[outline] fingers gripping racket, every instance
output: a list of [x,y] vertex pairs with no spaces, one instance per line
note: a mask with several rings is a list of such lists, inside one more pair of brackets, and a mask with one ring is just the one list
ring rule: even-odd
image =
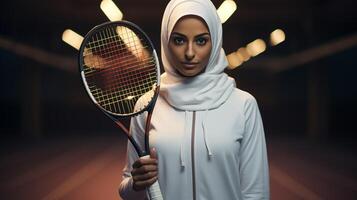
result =
[[[96,26],[86,35],[80,48],[79,57],[79,66],[82,79],[87,92],[94,103],[124,131],[140,157],[149,155],[149,131],[151,118],[155,103],[158,95],[160,83],[160,70],[157,55],[152,43],[148,37],[139,27],[132,23],[125,21],[118,21],[116,22],[109,22]],[[128,130],[120,120],[138,115],[145,111],[148,112],[145,129],[145,149],[140,149],[137,143]],[[154,200],[163,199],[157,180],[148,190],[150,199]]]

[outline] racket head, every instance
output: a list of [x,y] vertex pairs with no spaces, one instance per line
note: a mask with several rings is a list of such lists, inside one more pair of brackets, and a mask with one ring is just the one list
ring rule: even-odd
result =
[[84,85],[88,94],[94,103],[102,110],[114,117],[128,117],[137,115],[147,110],[152,109],[156,101],[158,95],[160,84],[160,70],[158,58],[156,52],[152,43],[148,36],[136,25],[127,21],[117,21],[104,23],[95,27],[86,34],[79,51],[79,68]]

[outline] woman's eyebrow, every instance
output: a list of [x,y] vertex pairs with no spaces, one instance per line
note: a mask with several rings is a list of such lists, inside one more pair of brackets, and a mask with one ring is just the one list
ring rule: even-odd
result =
[[171,36],[172,35],[177,35],[183,37],[187,37],[185,35],[177,32],[172,32]]
[[[183,37],[185,37],[186,39],[187,36],[181,33],[177,32],[172,32],[171,36],[172,35],[177,35]],[[207,35],[209,36],[211,35],[207,32],[206,32],[199,34],[194,37],[196,38]]]
[[210,36],[211,35],[207,32],[203,33],[202,33],[195,36],[195,38],[201,37],[206,35]]

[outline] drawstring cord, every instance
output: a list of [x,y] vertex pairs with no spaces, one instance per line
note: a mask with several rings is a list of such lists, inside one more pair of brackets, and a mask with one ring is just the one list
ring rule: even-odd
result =
[[183,152],[184,150],[185,138],[188,133],[189,135],[188,130],[189,132],[188,126],[189,122],[188,124],[188,111],[185,111],[184,128],[184,134],[182,135],[180,147],[180,157],[181,167],[185,167],[185,161],[183,157],[184,156],[184,152]]
[[[180,159],[181,167],[185,167],[184,150],[185,149],[184,146],[186,142],[185,139],[189,134],[190,136],[189,129],[188,123],[189,124],[189,118],[188,111],[185,111],[184,128],[184,134],[182,135],[180,147]],[[203,133],[204,141],[208,156],[210,159],[213,155],[213,154],[210,147],[209,141],[207,135],[206,125],[206,121],[208,113],[208,110],[205,110],[203,114],[203,117],[201,125],[203,130]]]
[[201,125],[202,125],[203,133],[204,140],[206,148],[208,155],[209,158],[213,155],[211,150],[210,147],[208,140],[207,134],[206,127],[205,123],[207,118],[208,110],[206,110],[205,109],[204,114]]

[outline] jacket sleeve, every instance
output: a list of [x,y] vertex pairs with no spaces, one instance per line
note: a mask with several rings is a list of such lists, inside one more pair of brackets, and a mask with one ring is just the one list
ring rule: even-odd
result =
[[241,188],[243,200],[270,200],[269,177],[269,171],[265,138],[263,125],[261,117],[257,103],[253,96],[249,95],[249,97],[245,103],[244,109],[245,123],[245,128],[243,137],[241,145],[240,156],[239,171],[241,179]]
[[[136,152],[134,147],[130,142],[128,139],[127,149],[127,153],[126,162],[123,171],[122,181],[119,187],[119,193],[122,199],[125,200],[141,200],[146,199],[146,192],[145,190],[141,191],[136,191],[132,190],[133,182],[131,174],[132,168],[132,164],[139,158]],[[140,116],[134,117],[131,120],[130,128],[130,132],[133,136],[136,141],[138,141],[138,144],[141,149],[143,149],[144,143],[144,128],[145,120],[142,115],[138,115]]]

